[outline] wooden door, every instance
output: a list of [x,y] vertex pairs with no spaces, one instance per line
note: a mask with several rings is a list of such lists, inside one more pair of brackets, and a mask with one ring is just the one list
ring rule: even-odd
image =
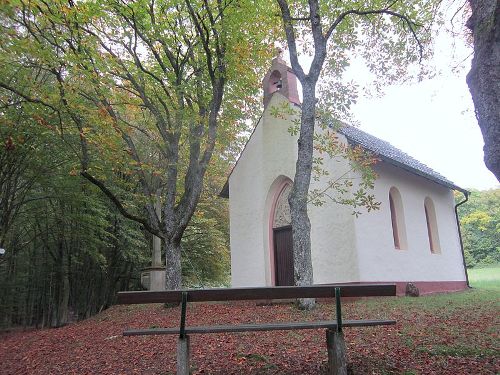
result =
[[275,272],[275,280],[277,286],[283,286],[294,285],[293,256],[293,251],[292,230],[291,226],[282,227],[273,229],[274,244]]

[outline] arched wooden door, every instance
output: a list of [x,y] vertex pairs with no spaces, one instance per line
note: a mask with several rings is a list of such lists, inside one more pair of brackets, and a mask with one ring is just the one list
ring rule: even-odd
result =
[[273,240],[275,285],[279,286],[294,285],[293,256],[293,247],[292,232],[288,199],[291,189],[291,183],[285,185],[281,190],[276,201],[273,218]]

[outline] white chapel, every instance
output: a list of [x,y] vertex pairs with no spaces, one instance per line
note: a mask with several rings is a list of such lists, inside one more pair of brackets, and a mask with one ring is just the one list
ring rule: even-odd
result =
[[[308,209],[311,225],[312,260],[315,284],[350,283],[396,283],[398,294],[404,294],[407,283],[415,284],[421,293],[462,290],[468,285],[455,208],[454,191],[468,193],[428,167],[388,143],[354,127],[346,126],[337,131],[339,139],[347,145],[360,146],[373,153],[380,161],[373,167],[378,175],[373,191],[381,209],[353,216],[351,207],[329,202],[319,206],[310,205]],[[297,80],[291,69],[279,57],[274,59],[270,71],[263,80],[264,98],[264,111],[220,194],[229,199],[230,215],[231,276],[232,287],[293,285],[293,254],[288,198],[294,174],[297,155],[297,136],[291,135],[288,129],[296,115],[276,116],[271,108],[287,105],[300,111]],[[350,169],[347,160],[343,162],[325,160],[324,164],[331,176],[340,175]],[[324,181],[311,181],[310,189],[319,188]]]

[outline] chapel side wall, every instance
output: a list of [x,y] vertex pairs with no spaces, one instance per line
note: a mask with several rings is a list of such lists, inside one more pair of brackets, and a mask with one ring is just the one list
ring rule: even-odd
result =
[[[458,231],[455,218],[453,193],[450,189],[386,163],[381,163],[375,168],[379,176],[375,183],[374,193],[381,205],[379,210],[364,214],[355,220],[360,270],[360,281],[367,282],[442,282],[446,281],[463,282],[465,277]],[[407,241],[407,248],[399,250],[394,247],[389,199],[389,189],[393,186],[400,191],[403,208]],[[440,253],[432,253],[430,250],[424,206],[424,201],[427,196],[431,198],[435,207],[440,246]]]
[[[356,242],[354,216],[352,214],[353,207],[337,204],[326,198],[324,204],[320,206],[309,204],[308,208],[311,225],[311,240],[314,275],[314,283],[319,284],[357,282],[360,278]],[[335,180],[340,176],[350,177],[354,176],[350,170],[350,166],[347,160],[342,158],[332,159],[324,156],[324,168],[329,172],[328,176],[321,177],[319,181],[311,180],[310,191],[317,189],[324,189],[329,181]],[[341,142],[348,143],[343,135],[336,134]],[[334,191],[329,190],[327,194],[334,195]]]

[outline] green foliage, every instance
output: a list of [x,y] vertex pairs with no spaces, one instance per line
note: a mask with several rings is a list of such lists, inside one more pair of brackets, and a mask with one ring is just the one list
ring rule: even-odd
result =
[[70,174],[73,157],[70,145],[64,143],[49,130],[30,115],[30,107],[8,105],[9,98],[1,103],[6,106],[0,117],[0,157],[2,161],[0,171],[1,245],[7,252],[0,260],[0,326],[22,325],[27,326],[59,326],[71,320],[89,316],[110,305],[117,290],[136,287],[139,269],[147,262],[148,252],[144,245],[143,234],[136,225],[122,219],[116,211],[95,187]]
[[225,154],[217,153],[212,160],[204,182],[204,190],[196,210],[185,232],[182,242],[183,251],[182,255],[183,259],[182,266],[183,277],[186,285],[194,287],[216,287],[229,286],[230,282],[229,218],[228,200],[218,197],[221,188],[225,183],[229,164]]
[[[333,3],[326,1],[317,1],[291,0],[286,2],[290,9],[297,47],[298,57],[306,57],[300,61],[310,61],[318,47],[318,40],[314,39],[309,17],[311,13],[310,3],[318,3],[317,12],[322,33],[327,41],[327,53],[325,61],[321,68],[318,84],[318,114],[328,123],[334,120],[350,122],[351,116],[349,112],[362,90],[367,90],[369,85],[377,92],[386,85],[411,80],[421,79],[430,73],[431,68],[427,64],[432,53],[432,31],[439,22],[441,2],[433,0],[415,1],[399,1],[389,2],[377,0],[361,1],[345,1]],[[363,75],[363,82],[357,81],[358,77],[346,74],[354,60],[362,61],[372,75]],[[367,79],[373,80],[372,85],[366,84]],[[308,66],[304,65],[304,71],[308,72]],[[310,67],[319,67],[311,62]]]
[[476,267],[468,270],[468,274],[470,283],[472,287],[476,288],[487,289],[495,289],[500,290],[500,264],[491,264],[493,265],[486,266],[482,268]]
[[[467,266],[472,267],[490,264],[495,264],[500,262],[500,189],[484,191],[472,191],[468,202],[459,207],[459,216],[461,225],[462,237]],[[463,196],[457,195],[457,201],[463,200]]]
[[185,285],[193,287],[216,287],[229,286],[230,282],[230,264],[228,222],[229,215],[227,203],[221,199],[206,197],[202,197],[195,213],[184,235],[182,244],[183,248],[183,277]]
[[[264,2],[187,0],[181,2],[168,0],[124,2],[115,0],[78,2],[13,0],[6,3],[0,14],[0,28],[10,38],[0,41],[0,65],[8,66],[0,81],[0,86],[17,100],[30,104],[30,109],[42,124],[50,124],[51,130],[72,146],[79,158],[72,159],[71,174],[80,174],[101,189],[125,217],[135,220],[151,233],[163,239],[167,259],[167,284],[169,288],[179,288],[181,283],[179,256],[180,243],[201,195],[204,178],[214,152],[230,161],[238,153],[233,147],[241,144],[241,131],[246,129],[246,110],[254,104],[264,63],[271,52],[267,45],[272,31],[278,28],[259,16],[267,7]],[[159,199],[161,216],[154,209]],[[208,224],[199,222],[192,225],[201,226]],[[210,239],[214,247],[220,246]]]

